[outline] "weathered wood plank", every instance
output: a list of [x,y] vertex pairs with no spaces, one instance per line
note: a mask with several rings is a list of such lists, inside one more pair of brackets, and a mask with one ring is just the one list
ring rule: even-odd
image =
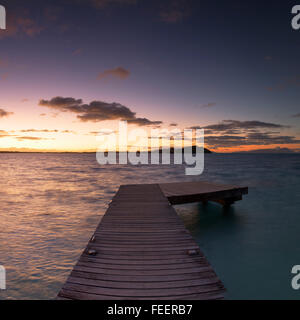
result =
[[64,289],[88,293],[93,294],[97,294],[113,296],[132,297],[141,297],[145,298],[150,297],[155,297],[160,298],[179,295],[190,294],[209,293],[223,290],[223,286],[219,283],[213,283],[208,285],[194,286],[178,288],[172,288],[150,289],[145,290],[143,289],[113,288],[99,287],[95,286],[73,283],[68,281],[65,285]]
[[[134,297],[114,296],[95,294],[65,289],[64,288],[59,292],[59,297],[63,297],[75,300],[145,300],[145,297]],[[174,296],[163,297],[162,300],[218,300],[224,298],[223,291],[225,290],[217,290],[216,292],[204,293],[194,294],[190,294]],[[158,300],[158,297],[147,297],[147,300]]]

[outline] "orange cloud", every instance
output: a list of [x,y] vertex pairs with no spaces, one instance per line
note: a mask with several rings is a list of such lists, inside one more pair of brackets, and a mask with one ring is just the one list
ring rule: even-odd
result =
[[118,78],[122,80],[123,80],[129,77],[130,73],[131,72],[121,67],[118,67],[114,69],[109,69],[104,71],[104,72],[99,73],[97,79],[100,80],[110,78]]
[[101,9],[108,6],[109,5],[133,5],[137,3],[137,0],[87,0],[75,0],[75,1],[80,3],[86,2],[90,2],[90,4],[97,8]]
[[168,23],[175,23],[179,22],[183,20],[190,15],[190,10],[186,1],[178,0],[174,0],[166,7],[160,12],[160,17],[161,21]]
[[0,38],[11,37],[18,35],[24,35],[32,37],[38,34],[42,31],[42,27],[38,26],[35,21],[27,16],[26,17],[26,13],[22,13],[24,14],[12,14],[8,15],[7,20],[7,26],[6,30],[0,30]]
[[9,112],[5,110],[0,108],[0,118],[6,117],[11,115],[15,113],[12,112]]

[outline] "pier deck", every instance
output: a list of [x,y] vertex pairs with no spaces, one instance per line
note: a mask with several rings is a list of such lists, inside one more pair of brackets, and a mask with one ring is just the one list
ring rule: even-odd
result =
[[242,195],[248,194],[248,187],[242,187],[233,185],[229,185],[219,184],[202,181],[200,182],[196,182],[170,183],[160,184],[161,189],[171,204],[182,204],[196,202],[201,202],[212,201],[220,203],[223,205],[230,205],[237,201],[242,200]]
[[[223,299],[224,288],[213,269],[204,256],[198,245],[187,230],[171,205],[175,196],[182,196],[182,194],[175,194],[176,187],[182,187],[181,193],[189,197],[195,193],[190,190],[197,185],[181,183],[180,185],[173,184],[131,185],[121,186],[111,202],[107,211],[102,220],[57,297],[59,299],[92,300],[168,300],[186,299],[195,300]],[[198,186],[197,192],[206,193]],[[182,197],[180,201],[188,201]],[[220,192],[215,190],[210,189],[214,192]]]

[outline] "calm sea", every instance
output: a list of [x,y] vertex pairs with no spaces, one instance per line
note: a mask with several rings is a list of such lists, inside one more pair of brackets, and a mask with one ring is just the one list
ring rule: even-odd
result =
[[108,166],[100,167],[97,163],[94,154],[0,154],[0,264],[7,268],[7,291],[0,291],[0,299],[51,299],[55,297],[103,215],[109,202],[120,184],[208,180],[213,182],[239,184],[249,186],[249,195],[232,207],[229,213],[225,215],[221,206],[212,203],[205,207],[198,204],[177,206],[176,210],[197,241],[228,290],[225,298],[232,299],[300,299],[300,292],[291,288],[292,266],[300,264],[300,154],[294,154],[209,154],[205,156],[205,172],[199,177],[185,177],[183,166]]

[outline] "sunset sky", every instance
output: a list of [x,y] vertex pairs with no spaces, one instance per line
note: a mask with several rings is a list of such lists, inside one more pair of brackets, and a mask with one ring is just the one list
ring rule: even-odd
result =
[[0,0],[7,13],[7,30],[0,30],[0,151],[8,150],[91,151],[97,147],[96,132],[106,129],[116,129],[120,120],[127,120],[130,126],[172,128],[205,128],[205,145],[215,151],[226,152],[259,149],[289,148],[300,152],[300,62],[300,31],[293,30],[291,25],[293,1],[251,1],[247,2],[211,0],[207,1],[155,0],[49,0],[38,1]]

